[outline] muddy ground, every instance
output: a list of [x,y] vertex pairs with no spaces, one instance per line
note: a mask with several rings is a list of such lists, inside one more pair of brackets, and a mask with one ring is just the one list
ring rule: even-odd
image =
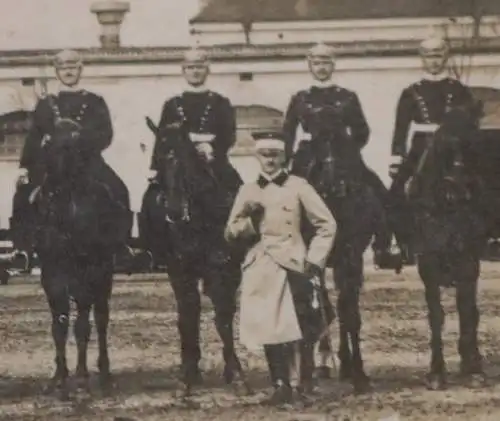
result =
[[[103,396],[94,380],[92,396],[77,396],[70,402],[62,402],[41,392],[53,370],[53,352],[48,313],[44,297],[36,279],[14,279],[11,285],[0,288],[0,420],[118,420],[122,417],[143,421],[164,420],[348,420],[376,420],[398,414],[393,420],[499,420],[500,414],[500,264],[484,264],[480,286],[480,338],[491,386],[480,390],[469,390],[460,385],[456,376],[458,360],[456,351],[457,323],[453,290],[444,291],[444,300],[447,317],[445,329],[445,347],[451,384],[448,391],[430,392],[422,385],[428,364],[428,328],[422,286],[413,268],[398,277],[388,272],[369,271],[362,299],[363,317],[363,348],[367,373],[373,378],[375,390],[371,395],[354,396],[349,386],[333,380],[323,382],[313,408],[297,411],[279,411],[257,405],[259,401],[269,389],[265,361],[261,354],[250,354],[239,350],[256,395],[238,398],[221,380],[221,348],[212,321],[212,312],[209,302],[205,301],[202,319],[202,343],[205,386],[195,392],[191,407],[184,406],[176,396],[177,385],[175,379],[178,361],[178,337],[176,327],[175,301],[166,280],[146,276],[117,278],[113,294],[110,333],[110,349],[116,384],[111,396]],[[90,353],[90,368],[95,372],[96,349],[94,331]],[[71,338],[69,356],[71,367],[75,364],[75,341]]]

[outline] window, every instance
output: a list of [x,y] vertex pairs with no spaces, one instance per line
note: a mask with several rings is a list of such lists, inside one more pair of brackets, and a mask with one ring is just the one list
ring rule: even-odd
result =
[[231,152],[232,155],[247,155],[252,153],[254,142],[251,134],[256,131],[275,130],[281,130],[283,118],[283,114],[280,110],[260,105],[252,105],[248,106],[235,106],[236,116],[236,123],[237,127],[236,134],[236,143]]
[[31,126],[32,113],[27,111],[15,111],[0,115],[0,160],[19,160],[26,137]]

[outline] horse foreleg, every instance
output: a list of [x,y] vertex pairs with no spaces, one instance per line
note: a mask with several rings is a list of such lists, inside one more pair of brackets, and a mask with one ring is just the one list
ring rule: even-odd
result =
[[236,287],[238,284],[237,279],[241,276],[239,271],[226,270],[222,270],[217,274],[208,273],[205,277],[205,291],[213,303],[215,316],[214,319],[216,329],[223,344],[223,351],[224,367],[223,376],[227,384],[232,384],[236,374],[248,393],[252,392],[246,381],[244,372],[240,361],[236,353],[234,343],[234,330],[233,325],[236,312]]
[[91,332],[91,327],[89,319],[90,313],[90,305],[87,304],[83,305],[77,302],[77,318],[74,325],[74,334],[77,346],[77,354],[78,352],[76,373],[77,383],[78,387],[88,391],[89,388],[89,376],[87,364],[87,356],[88,344]]
[[[334,358],[333,355],[334,350],[331,347],[329,339],[330,332],[327,332],[320,340],[318,346],[319,357],[320,361],[318,366],[316,370],[317,374],[317,377],[323,379],[327,379],[331,378],[331,374],[330,369],[328,362],[329,358]],[[347,342],[347,334],[345,339]]]
[[479,312],[477,306],[477,281],[479,274],[479,263],[477,259],[464,257],[461,265],[457,265],[457,273],[455,277],[456,285],[456,300],[459,317],[460,335],[458,343],[458,349],[461,359],[460,370],[462,375],[469,381],[471,386],[480,386],[484,384],[486,380],[483,370],[482,363],[482,357],[478,345],[478,335],[477,331],[479,322]]
[[108,350],[108,331],[110,310],[109,309],[109,303],[111,291],[111,284],[112,280],[110,276],[108,279],[103,280],[103,286],[107,286],[106,291],[101,291],[98,297],[96,297],[94,304],[94,319],[96,327],[98,342],[98,354],[97,365],[99,372],[99,379],[101,386],[105,389],[109,388],[111,384],[111,377],[110,362]]
[[66,281],[59,276],[47,273],[47,271],[42,268],[42,277],[41,282],[46,294],[52,317],[52,335],[55,347],[55,351],[56,355],[55,360],[56,369],[47,389],[47,392],[51,392],[56,388],[60,389],[62,398],[66,399],[69,394],[67,384],[67,380],[69,373],[66,357],[66,346],[69,326],[70,304]]
[[339,289],[337,300],[337,306],[339,329],[339,340],[338,357],[340,362],[339,375],[341,381],[345,381],[351,379],[352,369],[352,356],[349,341],[349,331],[348,327],[349,309],[349,304],[348,293],[343,284]]
[[353,280],[352,284],[348,286],[346,294],[347,320],[347,325],[352,351],[351,380],[356,393],[365,393],[371,391],[371,385],[369,377],[365,374],[363,361],[361,353],[360,344],[361,318],[359,301],[360,299],[360,289],[361,283]]
[[201,309],[200,294],[198,288],[198,279],[193,277],[172,277],[171,282],[176,300],[177,304],[178,318],[177,324],[180,337],[181,347],[181,377],[185,387],[185,396],[189,395],[193,386],[202,383],[202,379],[198,364],[201,357],[199,344],[200,324]]
[[418,269],[421,277],[424,282],[426,302],[428,307],[428,319],[431,332],[431,338],[430,342],[431,350],[431,356],[430,371],[427,377],[427,387],[431,390],[439,390],[445,388],[446,384],[446,371],[443,353],[442,330],[445,319],[445,315],[441,303],[441,294],[438,277],[440,273],[437,259],[435,259],[431,256],[422,255],[419,260],[418,265]]

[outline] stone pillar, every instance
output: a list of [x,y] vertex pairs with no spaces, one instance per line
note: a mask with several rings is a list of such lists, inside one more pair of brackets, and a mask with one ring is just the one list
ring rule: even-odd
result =
[[120,47],[120,29],[126,13],[130,11],[130,3],[126,1],[98,1],[91,4],[91,12],[95,14],[101,27],[101,33],[100,37],[101,47],[105,49],[115,49]]

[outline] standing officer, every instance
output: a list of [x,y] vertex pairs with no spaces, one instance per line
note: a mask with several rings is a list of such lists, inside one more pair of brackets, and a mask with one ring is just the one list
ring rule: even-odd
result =
[[[292,97],[286,112],[283,131],[285,135],[287,160],[291,160],[294,155],[294,147],[296,139],[297,130],[299,126],[304,132],[301,138],[296,140],[300,141],[292,171],[302,176],[300,167],[310,165],[306,162],[301,162],[301,146],[310,145],[310,150],[313,155],[318,153],[317,149],[321,139],[314,138],[314,133],[320,133],[328,130],[318,126],[332,120],[340,119],[351,139],[358,149],[364,181],[371,186],[384,208],[388,211],[388,192],[385,186],[376,174],[368,168],[362,159],[361,151],[368,141],[370,130],[361,107],[358,97],[355,93],[334,84],[332,78],[335,68],[335,59],[333,49],[325,44],[317,44],[309,50],[308,57],[309,70],[314,80],[313,86],[297,93]],[[386,232],[376,235],[373,246],[375,257],[375,263],[381,268],[399,268],[398,255],[392,255],[391,248],[391,242],[392,234],[386,222]],[[321,110],[322,120],[313,119],[310,112],[313,108]],[[328,113],[332,113],[332,118],[328,118]]]
[[[314,292],[311,278],[321,277],[334,240],[336,225],[334,218],[317,192],[304,179],[288,174],[284,168],[285,160],[285,145],[280,133],[260,133],[254,135],[256,142],[256,155],[261,167],[261,171],[257,181],[243,185],[237,196],[226,227],[226,239],[231,243],[246,243],[248,252],[242,266],[243,271],[240,312],[240,341],[249,348],[264,347],[275,392],[270,400],[275,404],[289,403],[293,398],[290,372],[294,362],[300,360],[300,384],[296,387],[300,397],[304,397],[311,385],[314,366],[313,355],[313,345],[318,338],[322,320],[318,318],[319,311],[314,310]],[[312,238],[307,248],[300,227],[304,218],[312,225]],[[328,318],[333,319],[333,310],[328,303],[323,302],[324,309],[328,312]]]
[[[45,172],[41,155],[43,146],[50,142],[56,124],[59,119],[65,119],[71,121],[75,128],[74,132],[81,141],[82,153],[86,153],[86,161],[90,174],[108,187],[114,196],[125,208],[129,209],[129,196],[128,189],[119,177],[106,163],[101,154],[112,142],[113,130],[109,111],[105,101],[101,96],[80,88],[79,84],[83,69],[83,64],[80,54],[73,50],[63,50],[54,57],[54,64],[56,76],[59,82],[58,94],[54,95],[46,95],[39,100],[34,111],[32,127],[29,132],[21,155],[18,182],[18,192],[22,191],[21,186],[31,185],[34,189],[43,183]],[[22,215],[29,204],[26,196],[21,201],[18,194],[13,220],[22,219]],[[24,202],[23,206],[18,206],[20,201]],[[16,221],[19,226],[24,221]]]
[[403,90],[398,103],[391,151],[393,159],[390,169],[390,174],[393,180],[390,192],[394,203],[399,205],[400,212],[396,234],[403,245],[402,249],[404,257],[412,264],[413,260],[411,233],[412,220],[405,196],[405,185],[414,172],[421,156],[425,149],[428,138],[437,128],[451,107],[470,103],[474,100],[469,89],[459,81],[448,76],[447,67],[449,56],[449,48],[447,43],[443,38],[434,35],[427,38],[420,43],[420,52],[424,73],[422,79]]
[[[236,129],[235,112],[229,99],[207,88],[205,84],[207,80],[210,70],[207,54],[199,49],[190,49],[185,53],[182,68],[183,74],[188,86],[181,95],[175,96],[164,102],[159,125],[160,130],[168,124],[182,122],[188,133],[191,141],[195,144],[198,151],[211,167],[216,177],[220,183],[235,194],[242,182],[240,176],[230,163],[227,155],[230,148],[234,145],[236,138]],[[154,146],[151,165],[151,170],[158,171],[158,164],[162,148],[160,143],[164,139],[158,138]]]

